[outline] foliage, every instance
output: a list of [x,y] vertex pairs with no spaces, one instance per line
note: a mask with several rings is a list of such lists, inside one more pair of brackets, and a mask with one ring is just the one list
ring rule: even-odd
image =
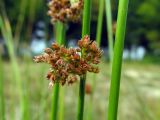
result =
[[159,49],[160,47],[160,41],[159,43],[160,37],[159,33],[160,31],[160,16],[158,15],[160,10],[160,7],[159,0],[143,0],[141,1],[131,1],[130,3],[129,10],[128,25],[127,29],[128,33],[127,38],[127,44],[131,45],[132,44],[143,45],[149,49],[150,50],[155,51]]
[[[160,8],[159,0],[143,0],[139,1],[137,0],[133,0],[131,1],[130,2],[129,7],[127,27],[128,34],[126,35],[127,39],[125,45],[127,47],[131,47],[132,44],[140,45],[144,45],[148,50],[153,51],[159,51],[160,45],[159,38],[160,40],[160,34],[159,36],[160,28],[160,18],[159,14]],[[39,20],[43,20],[48,23],[49,23],[48,17],[46,15],[47,2],[43,0],[41,0],[37,2],[37,0],[29,0],[29,2],[27,2],[27,6],[26,10],[24,23],[28,23],[25,25],[23,25],[23,32],[27,25],[29,25],[34,23]],[[12,25],[13,31],[14,32],[17,19],[17,15],[21,14],[22,13],[20,10],[21,5],[21,1],[19,0],[11,1],[13,0],[1,0],[4,2],[7,9],[7,15],[8,15]],[[98,2],[97,0],[93,0],[92,6],[93,5],[94,6],[92,9],[92,21],[97,21],[98,7]],[[112,6],[113,20],[116,20],[117,16],[117,12],[118,2],[115,0],[112,1]],[[25,34],[25,32],[22,33]],[[76,28],[71,28],[74,29]]]

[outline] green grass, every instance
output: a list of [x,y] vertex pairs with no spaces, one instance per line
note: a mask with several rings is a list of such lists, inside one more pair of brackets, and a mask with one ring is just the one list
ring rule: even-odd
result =
[[[139,119],[148,120],[148,118],[143,110],[141,103],[135,96],[135,93],[139,95],[146,106],[152,112],[155,118],[159,118],[160,116],[159,100],[160,96],[160,78],[159,73],[160,69],[160,65],[137,63],[138,62],[132,63],[128,62],[123,64],[122,76],[120,96],[119,103],[119,111],[118,118],[121,120],[128,120],[128,115],[130,118],[130,120],[135,120]],[[49,66],[45,64],[41,64],[29,63],[29,68],[25,61],[20,60],[19,64],[22,77],[26,75],[25,69],[27,68],[29,72],[28,84],[29,88],[29,103],[30,117],[29,115],[30,120],[41,119],[47,119],[51,119],[50,113],[52,109],[50,109],[52,102],[52,90],[48,89],[48,85],[49,81],[45,77]],[[102,119],[106,118],[106,99],[108,100],[109,83],[110,79],[109,72],[110,74],[109,68],[109,64],[102,61],[102,62],[99,66],[101,71],[97,76],[96,90],[94,94],[93,107],[94,114],[93,115],[93,120]],[[78,90],[79,82],[78,82],[70,86],[63,87],[65,92],[63,101],[64,107],[64,116],[65,120],[76,120],[76,113],[77,103],[76,101],[78,96],[77,94]],[[14,112],[10,108],[11,103],[13,103],[17,110],[17,115],[20,111],[18,100],[17,94],[18,95],[17,91],[12,92],[9,88],[15,88],[15,80],[14,82],[11,74],[4,74],[4,93],[6,109],[6,113],[7,119],[11,119],[11,113]],[[10,63],[6,61],[3,61],[4,73],[11,73],[12,71],[10,68]],[[93,78],[93,74],[89,73],[87,76],[87,82],[92,83]],[[85,98],[85,105],[90,104],[90,96],[86,95]],[[139,92],[134,91],[132,82],[134,82],[134,86]],[[84,116],[88,115],[87,109],[85,109]],[[132,104],[129,103],[132,101]]]
[[[2,32],[2,35],[5,40],[6,44],[10,59],[11,63],[11,67],[14,78],[15,82],[16,80],[17,89],[19,96],[18,95],[20,104],[21,112],[21,118],[25,119],[23,120],[27,119],[26,113],[28,112],[26,108],[27,104],[27,100],[25,94],[23,86],[23,82],[21,76],[22,78],[18,63],[15,52],[13,38],[12,33],[12,29],[10,25],[10,23],[5,13],[2,15],[0,15],[0,28]],[[13,114],[14,117],[14,112],[12,112]]]

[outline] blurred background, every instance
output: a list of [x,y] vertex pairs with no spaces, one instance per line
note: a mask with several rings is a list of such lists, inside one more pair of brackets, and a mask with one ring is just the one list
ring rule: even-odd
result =
[[[25,108],[25,120],[45,120],[50,118],[52,99],[52,90],[48,89],[48,85],[49,81],[46,80],[45,76],[48,70],[49,66],[45,64],[36,64],[32,62],[33,56],[41,54],[44,48],[49,47],[53,41],[55,42],[54,26],[50,22],[50,18],[47,14],[48,9],[47,4],[49,0],[0,0],[0,58],[0,89],[2,94],[0,104],[4,109],[6,120],[14,119],[18,120],[22,118],[20,104]],[[131,0],[129,6],[127,26],[125,43],[123,55],[123,63],[119,110],[119,120],[158,120],[160,117],[160,69],[160,15],[159,17],[160,7],[159,0]],[[96,77],[96,85],[93,99],[88,92],[86,93],[85,106],[85,120],[89,119],[90,114],[94,114],[92,120],[104,120],[107,115],[107,108],[109,88],[110,78],[109,52],[108,51],[108,36],[105,10],[104,9],[103,17],[101,47],[104,51],[104,55],[100,67],[100,73]],[[75,120],[76,118],[78,87],[78,82],[71,86],[65,86],[61,88],[60,93],[58,119],[61,120]],[[66,26],[66,38],[65,45],[71,47],[76,47],[77,42],[81,37],[81,31],[82,23],[68,23]],[[93,0],[92,4],[91,35],[91,39],[96,39],[97,19],[99,7],[99,0]],[[118,8],[118,0],[112,0],[111,4],[112,12],[112,24],[113,36],[115,36],[117,14]],[[89,73],[87,76],[87,86],[92,93],[92,90],[94,75]],[[90,107],[90,101],[92,101],[94,106]]]

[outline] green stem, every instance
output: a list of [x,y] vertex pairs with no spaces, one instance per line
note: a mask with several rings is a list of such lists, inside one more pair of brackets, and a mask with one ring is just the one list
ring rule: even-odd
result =
[[3,75],[3,65],[2,60],[0,55],[0,118],[1,120],[5,120],[5,103],[4,98],[5,100],[4,95],[4,85],[3,78],[4,80]]
[[17,24],[16,25],[14,38],[15,44],[15,48],[17,51],[19,43],[20,39],[21,36],[20,36],[22,29],[25,18],[26,13],[27,1],[28,0],[22,0],[20,6],[20,12],[18,16]]
[[20,99],[19,97],[20,101],[21,113],[23,118],[26,118],[24,117],[25,115],[25,108],[26,110],[25,105],[26,104],[25,101],[24,90],[22,86],[22,82],[19,68],[16,57],[14,50],[13,41],[12,31],[11,28],[10,23],[6,15],[7,14],[3,15],[4,21],[0,15],[0,25],[1,23],[0,27],[2,28],[0,28],[2,32],[2,34],[6,42],[7,47],[11,61],[13,74],[14,74],[14,79],[16,80],[18,88]]
[[78,109],[77,120],[83,120],[83,115],[84,105],[85,91],[85,87],[86,75],[83,75],[80,79],[80,83],[79,92],[78,105]]
[[61,31],[61,35],[59,35],[59,44],[62,44],[60,45],[65,44],[65,32],[66,34],[65,30],[66,32],[65,28],[65,24],[61,23],[59,23],[59,31]]
[[117,27],[115,39],[114,55],[113,58],[112,72],[111,79],[111,84],[109,100],[109,105],[108,116],[108,120],[117,120],[117,116],[118,104],[119,97],[120,81],[121,74],[122,58],[124,42],[125,35],[126,23],[128,7],[129,0],[120,0],[119,3],[118,14]]
[[113,39],[112,24],[112,18],[111,5],[110,0],[105,0],[106,6],[105,4],[106,13],[107,27],[108,34],[108,38],[109,52],[110,66],[112,64],[112,60],[113,50]]
[[102,29],[103,19],[104,5],[104,0],[100,0],[99,7],[98,20],[97,28],[96,41],[98,45],[99,46],[100,46],[101,40]]
[[58,114],[59,119],[57,120],[64,120],[64,87],[65,86],[61,87],[60,92],[60,99],[59,112],[59,116]]
[[[89,35],[90,33],[90,26],[91,10],[91,0],[84,0],[84,5],[83,16],[83,20],[82,33],[82,37],[86,36],[84,35]],[[85,87],[86,75],[84,75],[80,77],[80,82],[79,91],[78,106],[77,116],[77,120],[83,120],[84,103],[85,93]],[[82,55],[83,57],[83,53],[82,51]]]
[[[46,103],[46,93],[49,93],[47,91],[49,90],[45,89],[46,90],[42,91],[41,95],[40,106],[39,116],[39,120],[44,120],[45,118],[45,113],[46,113],[45,109],[47,104]],[[43,78],[44,80],[43,76],[45,72],[45,66],[43,66],[45,65],[41,66],[40,71],[40,76],[41,74],[39,81],[44,81]],[[44,83],[45,82],[41,82],[39,85],[41,86],[39,87],[43,87]]]
[[25,76],[26,76],[24,80],[24,88],[25,88],[24,92],[25,96],[24,95],[25,99],[24,98],[25,102],[25,106],[24,104],[25,111],[23,112],[25,113],[23,117],[23,120],[28,120],[30,117],[30,109],[29,111],[30,107],[29,95],[30,97],[29,92],[29,86],[30,82],[29,84],[30,74],[30,65],[32,62],[32,61],[25,57],[24,59],[25,65],[26,63],[25,68]]
[[84,0],[84,5],[83,16],[83,20],[82,33],[82,37],[86,36],[84,35],[89,35],[90,33],[90,25],[91,11],[91,0]]
[[57,82],[54,86],[53,93],[53,101],[52,99],[53,103],[52,106],[53,110],[52,108],[52,115],[51,113],[52,117],[51,115],[51,120],[57,120],[57,115],[58,107],[59,93],[59,85]]
[[[100,0],[99,4],[99,8],[98,19],[97,28],[96,41],[99,47],[100,47],[101,39],[102,35],[101,37],[102,33],[102,26],[103,20],[104,6],[104,0]],[[88,119],[91,120],[93,119],[93,98],[96,85],[96,76],[94,73],[93,77],[93,81],[92,85],[93,87],[92,88],[92,92],[90,96],[89,111]]]
[[[58,107],[59,93],[59,86],[60,88],[59,83],[57,83],[54,85],[53,94],[53,101],[52,99],[53,102],[52,107],[51,120],[57,120],[57,115]],[[56,26],[56,30],[55,34],[56,32],[56,37],[58,44],[61,44],[59,45],[63,44],[65,36],[65,27],[63,23],[58,22]]]

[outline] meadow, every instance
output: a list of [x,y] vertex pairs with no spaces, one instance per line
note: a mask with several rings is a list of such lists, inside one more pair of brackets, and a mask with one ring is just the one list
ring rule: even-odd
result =
[[[119,120],[151,120],[157,120],[160,116],[159,102],[160,96],[160,90],[159,86],[160,82],[160,75],[159,77],[160,65],[158,64],[147,63],[137,62],[124,62],[122,68],[123,68],[122,73],[120,93],[120,97],[118,115]],[[48,88],[48,81],[45,77],[48,69],[48,65],[43,64],[36,64],[29,60],[28,59],[28,63],[20,59],[19,64],[21,71],[22,78],[23,84],[25,91],[25,95],[28,100],[28,111],[27,111],[30,120],[50,119],[51,106],[52,102],[51,99],[53,94],[51,89]],[[104,120],[107,115],[106,112],[107,108],[108,96],[109,92],[110,80],[109,81],[110,75],[109,64],[103,61],[100,65],[100,73],[95,76],[97,76],[96,83],[95,94],[93,100],[93,114],[92,119],[95,120],[99,119]],[[10,119],[11,112],[14,115],[15,119],[18,120],[20,115],[19,116],[20,111],[19,102],[18,96],[16,91],[18,90],[17,87],[12,79],[13,74],[10,68],[10,62],[4,62],[4,74],[5,72],[4,81],[4,89],[6,105],[6,119]],[[62,117],[66,120],[72,120],[76,119],[76,109],[78,94],[77,96],[78,91],[78,87],[79,81],[71,86],[62,86],[61,89],[64,93],[61,93],[60,98],[59,110],[63,108],[63,115],[58,114],[58,119]],[[89,107],[90,109],[90,98],[91,94],[86,94],[84,115],[84,119],[87,120],[89,116],[90,112]],[[87,74],[87,84],[92,85],[95,75],[90,73],[91,74]]]

